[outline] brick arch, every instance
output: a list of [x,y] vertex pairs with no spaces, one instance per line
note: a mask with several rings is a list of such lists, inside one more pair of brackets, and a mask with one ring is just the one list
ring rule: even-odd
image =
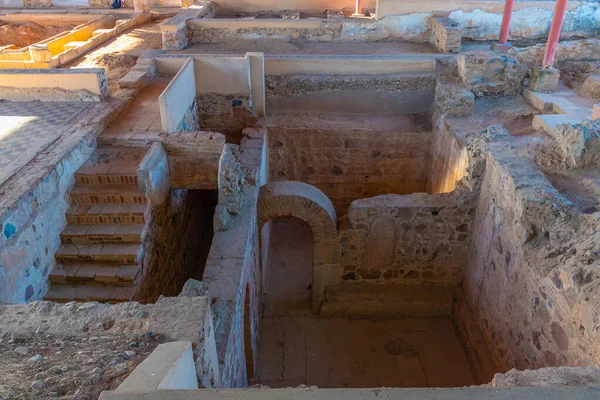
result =
[[258,225],[260,229],[269,221],[279,217],[296,217],[307,223],[312,228],[314,246],[312,300],[312,307],[314,312],[319,312],[321,304],[324,299],[325,288],[329,285],[337,283],[340,277],[339,266],[339,252],[337,228],[337,219],[334,207],[328,197],[316,187],[305,183],[294,181],[280,181],[270,183],[261,187],[258,201],[257,214]]

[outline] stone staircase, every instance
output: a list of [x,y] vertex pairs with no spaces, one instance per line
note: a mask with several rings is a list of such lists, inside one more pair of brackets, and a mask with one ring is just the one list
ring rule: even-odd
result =
[[50,276],[50,288],[44,299],[59,302],[76,301],[103,301],[112,303],[132,300],[141,273],[143,253],[143,242],[147,232],[150,210],[144,194],[138,192],[137,179],[137,168],[146,152],[144,149],[107,147],[97,149],[93,156],[75,174],[76,184],[70,193],[71,205],[66,213],[67,225],[61,234],[62,243],[55,256],[57,262]]

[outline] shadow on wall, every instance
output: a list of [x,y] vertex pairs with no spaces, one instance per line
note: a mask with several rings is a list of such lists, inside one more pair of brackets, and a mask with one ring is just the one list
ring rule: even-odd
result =
[[155,302],[160,295],[169,296],[174,296],[178,294],[187,280],[191,278],[201,280],[213,237],[213,217],[219,193],[215,190],[190,190],[176,189],[171,191],[170,200],[166,206],[159,210],[153,211],[151,228],[144,245],[146,253],[150,255],[144,258],[144,275],[138,301],[143,302]]

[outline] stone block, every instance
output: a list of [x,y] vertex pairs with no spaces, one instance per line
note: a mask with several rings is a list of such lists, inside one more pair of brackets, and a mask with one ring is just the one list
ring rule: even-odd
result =
[[527,67],[523,65],[514,57],[490,50],[476,50],[461,53],[458,58],[458,67],[460,79],[476,96],[493,95],[497,95],[514,96],[519,90],[527,72]]
[[600,120],[600,104],[595,104],[593,107],[591,118],[593,120]]
[[580,87],[580,92],[583,96],[595,99],[600,99],[600,74],[592,74],[585,80],[581,88]]
[[560,75],[560,71],[553,67],[549,68],[535,67],[532,70],[529,85],[529,89],[538,92],[553,92],[557,90],[559,82]]
[[497,43],[493,43],[491,46],[491,48],[493,51],[497,51],[501,53],[506,54],[510,52],[510,51],[514,49],[514,47],[508,43],[504,44]]
[[454,52],[460,52],[463,30],[459,23],[447,17],[431,17],[429,20],[429,42],[441,52],[445,53]]

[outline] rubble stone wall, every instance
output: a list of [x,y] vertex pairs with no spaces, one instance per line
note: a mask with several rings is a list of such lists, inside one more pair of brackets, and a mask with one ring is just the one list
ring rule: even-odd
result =
[[25,193],[13,207],[0,211],[0,302],[11,303],[20,303],[41,299],[48,288],[48,277],[55,264],[54,255],[61,243],[60,234],[66,225],[65,214],[70,205],[68,193],[75,182],[74,173],[92,154],[95,148],[95,141],[82,140],[44,179]]
[[[246,358],[256,356],[259,333],[261,285],[262,280],[259,253],[259,233],[256,215],[258,191],[261,181],[261,175],[264,133],[252,132],[244,135],[240,146],[227,144],[220,161],[219,202],[214,220],[215,234],[202,280],[207,284],[212,302],[216,330],[215,334],[221,379],[221,387],[247,387]],[[249,325],[251,349],[247,349],[245,343],[245,329]],[[245,313],[246,297],[249,296],[249,313]]]
[[340,132],[318,129],[268,128],[270,181],[288,180],[304,182],[313,185],[325,193],[333,203],[339,216],[348,213],[348,207],[353,200],[390,193],[403,194],[425,191],[429,172],[429,155],[431,143],[431,132],[392,132],[350,131]]
[[600,361],[600,354],[594,350],[599,346],[600,296],[597,290],[599,277],[597,270],[600,263],[600,235],[597,230],[597,216],[580,213],[570,205],[528,159],[515,154],[508,137],[505,142],[490,143],[485,175],[474,221],[472,239],[465,269],[464,287],[473,317],[481,330],[491,355],[500,373],[515,367],[520,370],[553,366],[597,365]]
[[463,277],[463,268],[467,251],[468,240],[475,211],[472,195],[469,191],[458,191],[450,194],[440,195],[431,195],[420,193],[402,196],[398,195],[386,195],[373,198],[354,201],[349,209],[348,221],[343,224],[339,234],[342,254],[343,281],[350,283],[354,282],[420,284],[431,284],[451,286],[459,285]]
[[212,93],[197,94],[200,129],[214,131],[225,134],[228,142],[235,143],[240,143],[242,130],[248,127],[253,127],[259,118],[253,107],[251,99],[248,94],[229,94],[227,95]]

